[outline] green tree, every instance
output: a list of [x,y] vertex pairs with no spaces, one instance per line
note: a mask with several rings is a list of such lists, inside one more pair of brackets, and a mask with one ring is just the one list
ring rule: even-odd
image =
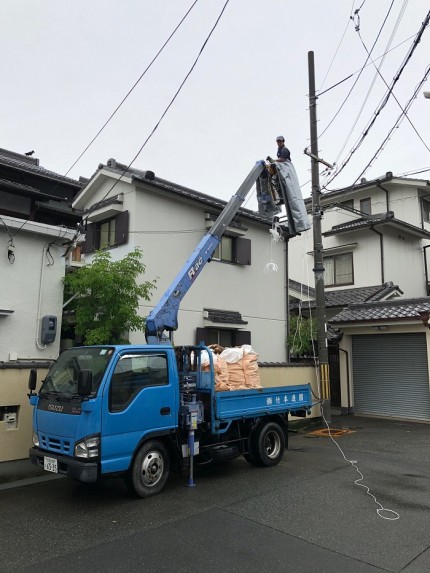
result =
[[314,356],[313,341],[317,338],[316,321],[314,318],[304,318],[301,316],[290,316],[290,333],[288,337],[288,343],[290,355],[299,356]]
[[150,294],[156,285],[156,280],[137,284],[138,277],[145,272],[145,265],[141,262],[142,251],[137,248],[118,261],[112,261],[110,251],[98,251],[95,255],[92,263],[80,268],[74,272],[67,274],[65,278],[65,293],[67,298],[76,295],[69,307],[75,310],[75,317],[76,321],[75,334],[83,336],[85,345],[129,343],[124,337],[129,331],[144,330],[145,326],[145,318],[138,315],[139,299],[150,300]]

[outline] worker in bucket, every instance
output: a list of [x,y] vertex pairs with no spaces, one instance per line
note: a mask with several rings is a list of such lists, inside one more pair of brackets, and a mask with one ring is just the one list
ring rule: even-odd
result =
[[285,141],[283,136],[279,136],[276,138],[276,142],[278,146],[277,155],[277,159],[276,161],[280,162],[291,161],[291,157],[289,149],[285,146]]

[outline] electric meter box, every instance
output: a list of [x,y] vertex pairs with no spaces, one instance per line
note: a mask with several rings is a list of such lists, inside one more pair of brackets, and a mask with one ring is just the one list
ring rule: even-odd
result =
[[41,327],[41,343],[46,344],[54,342],[56,336],[57,326],[57,317],[52,315],[47,315],[42,318]]

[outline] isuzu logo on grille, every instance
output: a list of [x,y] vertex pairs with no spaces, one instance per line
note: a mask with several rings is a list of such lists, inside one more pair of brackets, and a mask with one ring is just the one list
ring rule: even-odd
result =
[[64,406],[56,404],[49,404],[48,406],[48,410],[58,412],[62,412],[64,408]]

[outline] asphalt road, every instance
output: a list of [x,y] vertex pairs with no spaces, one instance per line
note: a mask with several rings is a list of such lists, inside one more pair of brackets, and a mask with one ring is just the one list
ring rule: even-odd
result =
[[[173,475],[161,495],[145,500],[137,500],[128,496],[121,480],[110,480],[94,487],[83,486],[63,478],[0,490],[0,571],[42,570],[46,572],[90,571],[117,572],[253,572],[360,573],[381,572],[426,573],[430,572],[430,476],[429,471],[430,425],[355,417],[335,418],[334,426],[353,430],[336,438],[347,459],[356,461],[366,484],[381,506],[398,513],[400,519],[388,520],[377,515],[378,504],[354,481],[361,477],[330,439],[303,432],[290,435],[290,449],[276,468],[254,468],[243,459],[198,471],[196,488],[187,488],[185,476]],[[394,513],[385,512],[385,517],[397,517]]]

